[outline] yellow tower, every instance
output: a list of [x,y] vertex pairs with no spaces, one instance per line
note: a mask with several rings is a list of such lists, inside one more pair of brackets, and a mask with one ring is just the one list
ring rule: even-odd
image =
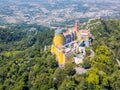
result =
[[62,30],[61,32],[59,31],[60,32],[56,31],[55,34],[55,36],[53,40],[55,46],[59,46],[64,44],[64,37],[62,33],[61,34]]
[[63,33],[61,29],[55,31],[55,36],[53,40],[53,44],[51,48],[51,52],[55,54],[57,57],[57,58],[59,65],[64,65],[65,63],[65,55],[63,51],[62,52],[62,47],[64,44],[64,38]]

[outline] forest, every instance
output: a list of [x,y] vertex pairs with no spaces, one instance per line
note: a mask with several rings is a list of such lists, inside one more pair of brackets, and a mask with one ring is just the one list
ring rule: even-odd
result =
[[[37,25],[28,26],[30,25],[25,26],[24,24],[18,25],[8,25],[3,28],[2,26],[0,29],[0,90],[119,90],[120,88],[120,67],[117,62],[116,60],[120,60],[120,20],[107,20],[107,21],[99,19],[95,19],[97,20],[92,20],[89,22],[87,22],[80,27],[82,28],[86,28],[86,27],[90,28],[91,32],[94,36],[94,40],[91,47],[89,47],[85,50],[88,52],[85,58],[84,63],[79,66],[81,66],[87,70],[87,72],[83,74],[79,74],[75,72],[75,67],[77,67],[78,66],[73,63],[66,63],[65,68],[59,68],[55,56],[51,54],[50,49],[50,48],[54,34],[54,30],[50,30],[49,28]],[[90,49],[94,50],[95,54],[94,57],[90,58],[88,57]],[[31,30],[32,27],[37,28]],[[47,49],[45,51],[45,47],[46,45]]]

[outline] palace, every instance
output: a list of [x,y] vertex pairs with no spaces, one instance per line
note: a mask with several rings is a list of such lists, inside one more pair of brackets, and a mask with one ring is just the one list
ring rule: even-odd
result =
[[83,58],[84,60],[84,55],[86,54],[85,49],[85,47],[89,47],[91,44],[93,39],[92,38],[92,34],[91,36],[90,30],[81,30],[79,26],[79,22],[77,21],[76,20],[75,26],[72,28],[66,29],[68,30],[62,29],[58,29],[55,31],[55,35],[53,39],[53,43],[51,47],[51,53],[55,54],[56,56],[57,62],[58,60],[59,67],[62,67],[60,68],[64,67],[65,63],[68,62],[75,62],[77,64],[82,63]]

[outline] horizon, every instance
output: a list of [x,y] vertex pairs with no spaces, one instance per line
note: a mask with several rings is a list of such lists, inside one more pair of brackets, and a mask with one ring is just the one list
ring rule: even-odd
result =
[[41,25],[53,26],[58,25],[63,25],[63,23],[68,22],[68,23],[73,20],[79,19],[83,20],[80,22],[84,22],[90,19],[96,18],[111,19],[120,19],[120,9],[119,11],[120,5],[120,1],[118,0],[91,0],[93,1],[89,0],[69,0],[69,3],[68,0],[15,0],[17,1],[11,0],[1,0],[0,5],[0,20],[5,22],[0,22],[1,23],[18,23],[22,22],[29,23],[37,23]]

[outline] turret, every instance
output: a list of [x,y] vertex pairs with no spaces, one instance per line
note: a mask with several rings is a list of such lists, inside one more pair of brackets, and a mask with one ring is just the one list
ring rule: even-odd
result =
[[80,36],[80,27],[78,19],[77,21],[76,19],[75,25],[74,29],[75,27],[76,36],[76,40],[80,40],[81,39]]
[[75,28],[78,32],[80,29],[80,27],[79,22],[80,21],[76,20],[75,24]]
[[55,36],[53,42],[55,46],[65,45],[64,44],[64,40],[63,31],[60,29],[59,29],[55,31]]

